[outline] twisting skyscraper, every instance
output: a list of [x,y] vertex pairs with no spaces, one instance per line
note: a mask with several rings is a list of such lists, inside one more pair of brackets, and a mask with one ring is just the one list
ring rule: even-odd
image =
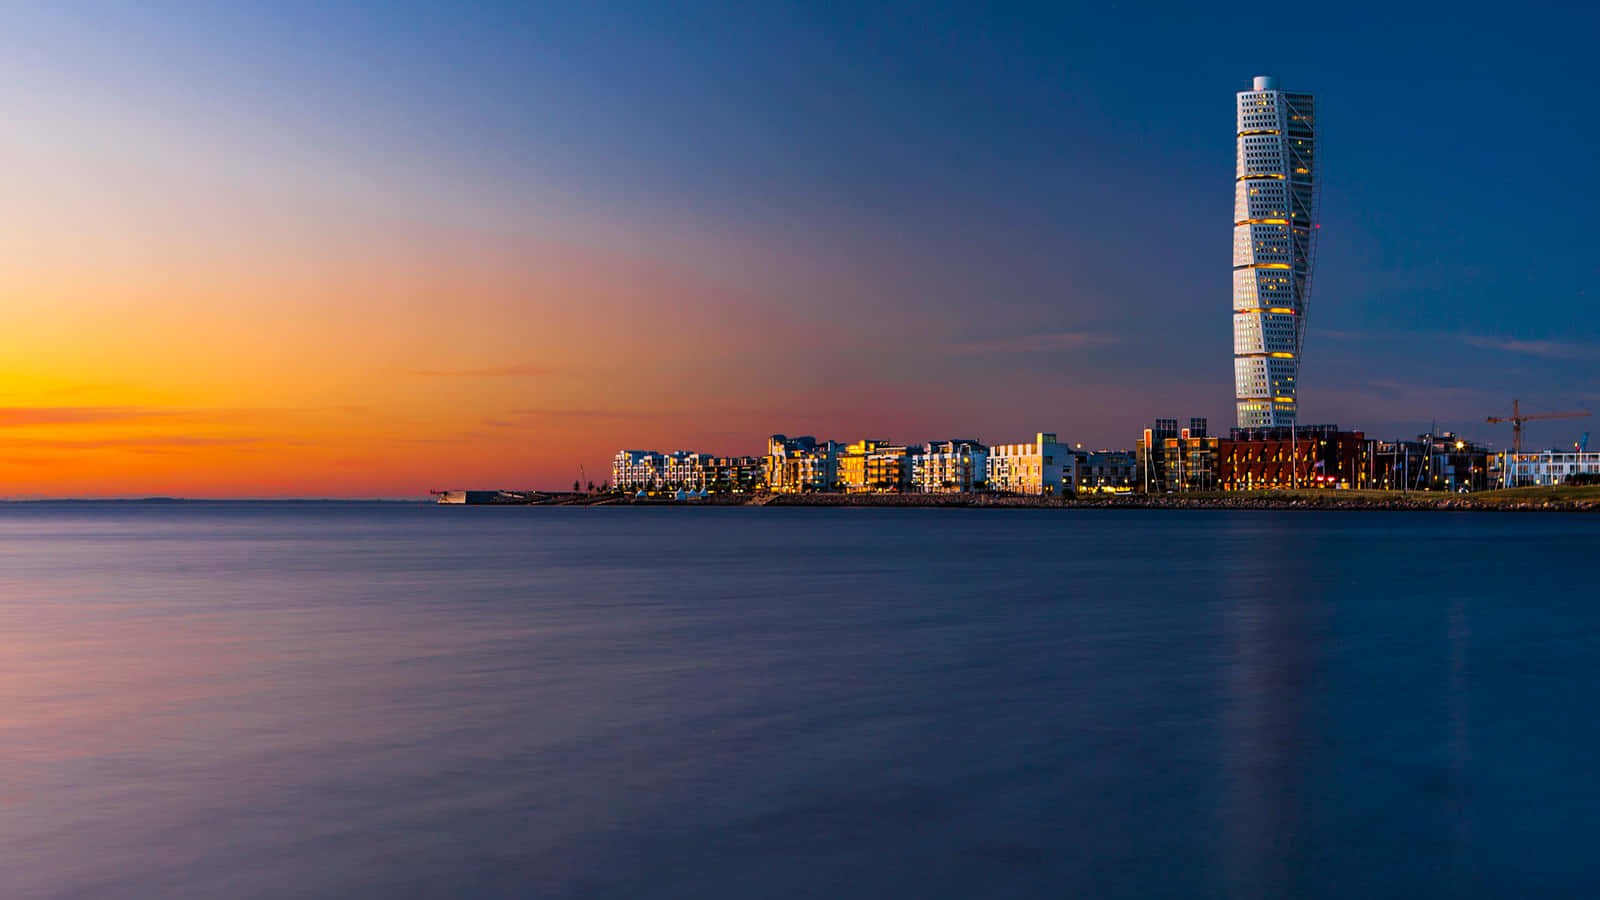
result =
[[1243,429],[1295,425],[1299,369],[1313,263],[1319,194],[1316,126],[1312,95],[1278,90],[1275,77],[1255,77],[1252,90],[1237,94],[1237,153],[1233,251],[1233,316],[1237,425]]

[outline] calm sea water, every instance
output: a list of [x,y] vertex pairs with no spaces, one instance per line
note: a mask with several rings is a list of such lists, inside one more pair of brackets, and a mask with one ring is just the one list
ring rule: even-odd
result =
[[0,897],[1155,897],[1593,896],[1600,729],[1593,714],[1600,645],[1594,562],[1600,518],[1568,515],[1086,511],[441,508],[398,504],[0,504]]

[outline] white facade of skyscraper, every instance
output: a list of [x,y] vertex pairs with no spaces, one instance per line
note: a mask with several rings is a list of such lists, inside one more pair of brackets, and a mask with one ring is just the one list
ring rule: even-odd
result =
[[1295,425],[1299,371],[1314,255],[1319,192],[1316,127],[1312,95],[1278,90],[1274,77],[1256,77],[1252,90],[1237,94],[1237,153],[1233,251],[1233,321],[1237,424],[1244,429]]

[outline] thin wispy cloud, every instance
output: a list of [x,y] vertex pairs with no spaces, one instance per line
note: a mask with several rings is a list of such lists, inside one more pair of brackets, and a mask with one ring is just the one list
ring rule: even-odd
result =
[[520,377],[542,377],[557,374],[561,370],[555,367],[528,364],[466,369],[420,369],[410,370],[408,374],[420,377],[453,377],[476,378]]
[[1394,331],[1386,332],[1368,332],[1331,329],[1312,329],[1310,337],[1325,338],[1339,341],[1384,342],[1417,340],[1455,342],[1480,349],[1492,350],[1557,360],[1600,360],[1600,344],[1553,340],[1504,338],[1466,334],[1447,334]]
[[358,411],[361,407],[290,408],[250,407],[217,408],[199,407],[185,409],[135,406],[0,406],[0,428],[25,428],[43,426],[85,426],[155,424],[166,426],[178,424],[222,424],[300,418],[322,414],[348,414]]
[[157,452],[166,450],[220,447],[238,447],[260,443],[260,439],[251,437],[215,437],[176,435],[144,436],[80,440],[66,439],[6,439],[7,448],[61,451],[90,451],[116,449],[140,452]]
[[1460,338],[1467,345],[1479,348],[1529,355],[1547,359],[1572,360],[1600,360],[1600,345],[1588,343],[1542,340],[1508,339],[1469,335],[1465,335]]
[[89,425],[122,423],[168,417],[174,415],[171,411],[138,407],[85,407],[58,406],[54,407],[0,407],[0,427],[27,427],[45,425]]
[[623,410],[581,409],[514,409],[501,416],[483,420],[482,424],[487,427],[504,429],[533,427],[541,423],[554,420],[567,421],[595,421],[656,418],[672,415],[663,411],[649,412],[639,412]]
[[1418,383],[1392,379],[1374,379],[1366,382],[1366,386],[1378,396],[1398,396],[1432,398],[1482,398],[1486,400],[1498,399],[1503,392],[1462,386]]
[[951,346],[955,352],[969,354],[1046,352],[1078,349],[1115,343],[1117,339],[1109,335],[1090,332],[1070,331],[1038,334],[958,343]]

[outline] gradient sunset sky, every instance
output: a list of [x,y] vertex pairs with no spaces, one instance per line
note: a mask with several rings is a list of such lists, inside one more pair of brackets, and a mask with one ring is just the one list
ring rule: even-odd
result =
[[[1396,438],[1438,423],[1504,446],[1510,430],[1481,422],[1519,397],[1532,409],[1600,408],[1600,257],[1593,234],[1600,141],[1592,6],[1319,4],[1297,24],[1283,7],[1117,3],[767,3],[283,4],[31,3],[8,11],[0,60],[0,248],[0,496],[413,496],[444,487],[562,487],[585,471],[598,484],[619,447],[756,453],[771,431],[835,438],[1022,440],[1042,429],[1091,446],[1129,446],[1153,416],[1232,418],[1230,280],[1234,94],[1260,73],[1318,95],[1326,186],[1301,390],[1302,417]],[[1530,424],[1530,444],[1570,443],[1587,421]]]

